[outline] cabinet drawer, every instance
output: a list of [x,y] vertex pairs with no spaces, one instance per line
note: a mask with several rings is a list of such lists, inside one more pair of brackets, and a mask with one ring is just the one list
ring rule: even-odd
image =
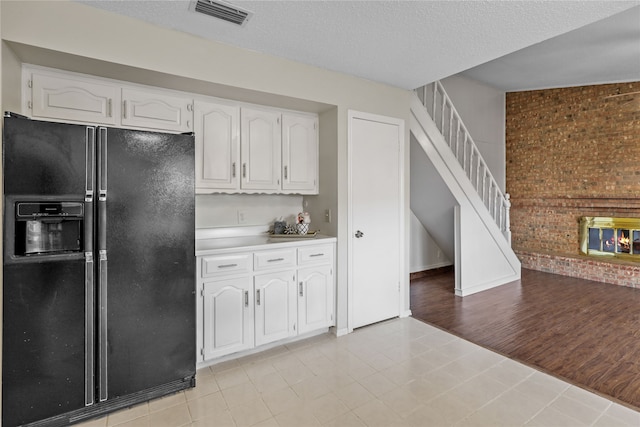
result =
[[331,263],[333,259],[333,249],[331,245],[318,245],[316,246],[310,246],[302,247],[298,248],[298,254],[297,261],[299,265],[303,265],[321,263]]
[[206,256],[202,258],[201,274],[203,278],[228,274],[232,274],[251,273],[252,269],[252,261],[251,254],[240,254],[238,255]]
[[254,270],[257,271],[271,269],[279,267],[284,267],[295,266],[296,260],[296,252],[294,247],[290,249],[274,250],[254,253]]

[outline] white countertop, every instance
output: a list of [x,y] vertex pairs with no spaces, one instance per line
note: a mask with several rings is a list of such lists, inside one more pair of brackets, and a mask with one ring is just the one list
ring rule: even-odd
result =
[[[310,245],[322,243],[332,243],[338,240],[334,237],[326,236],[318,234],[314,237],[271,237],[266,231],[254,228],[253,230],[246,229],[239,232],[235,232],[229,229],[222,230],[214,230],[208,229],[196,231],[196,245],[195,252],[196,256],[211,255],[235,252],[241,250],[251,250],[274,249],[280,247],[295,247],[305,245]],[[248,234],[252,231],[258,231],[260,234]]]

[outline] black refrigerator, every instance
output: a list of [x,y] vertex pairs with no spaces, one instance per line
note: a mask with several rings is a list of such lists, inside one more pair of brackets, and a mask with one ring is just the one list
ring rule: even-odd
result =
[[195,386],[195,255],[194,136],[37,121],[5,113],[3,135],[3,182],[4,186],[2,416],[2,425],[66,425]]

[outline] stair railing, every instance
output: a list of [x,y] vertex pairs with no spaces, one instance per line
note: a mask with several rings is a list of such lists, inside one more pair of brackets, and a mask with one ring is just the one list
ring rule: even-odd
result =
[[511,242],[510,219],[510,197],[508,193],[503,193],[494,178],[476,145],[441,83],[437,81],[414,90],[435,123],[453,153],[492,217],[509,243]]

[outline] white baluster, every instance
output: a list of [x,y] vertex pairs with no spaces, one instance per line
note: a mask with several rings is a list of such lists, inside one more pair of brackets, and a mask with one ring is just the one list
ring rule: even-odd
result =
[[[449,121],[449,137],[452,141],[453,137],[453,118],[454,116],[453,111],[453,107],[451,103],[449,101],[450,106]],[[456,145],[457,143],[457,137],[456,139]]]
[[444,135],[444,125],[446,104],[447,98],[443,92],[442,98],[441,121],[441,125],[440,130],[443,135]]
[[463,144],[463,160],[462,158],[463,164],[463,168],[467,175],[467,177],[469,176],[468,172],[467,163],[467,157],[466,155],[467,151],[468,139],[466,133],[465,136]]
[[510,210],[511,204],[510,199],[510,195],[509,193],[505,193],[504,198],[505,196],[505,230],[509,235],[509,237],[511,233],[510,228]]
[[436,117],[436,106],[437,88],[438,82],[434,82],[433,87],[433,115],[432,117],[435,123]]

